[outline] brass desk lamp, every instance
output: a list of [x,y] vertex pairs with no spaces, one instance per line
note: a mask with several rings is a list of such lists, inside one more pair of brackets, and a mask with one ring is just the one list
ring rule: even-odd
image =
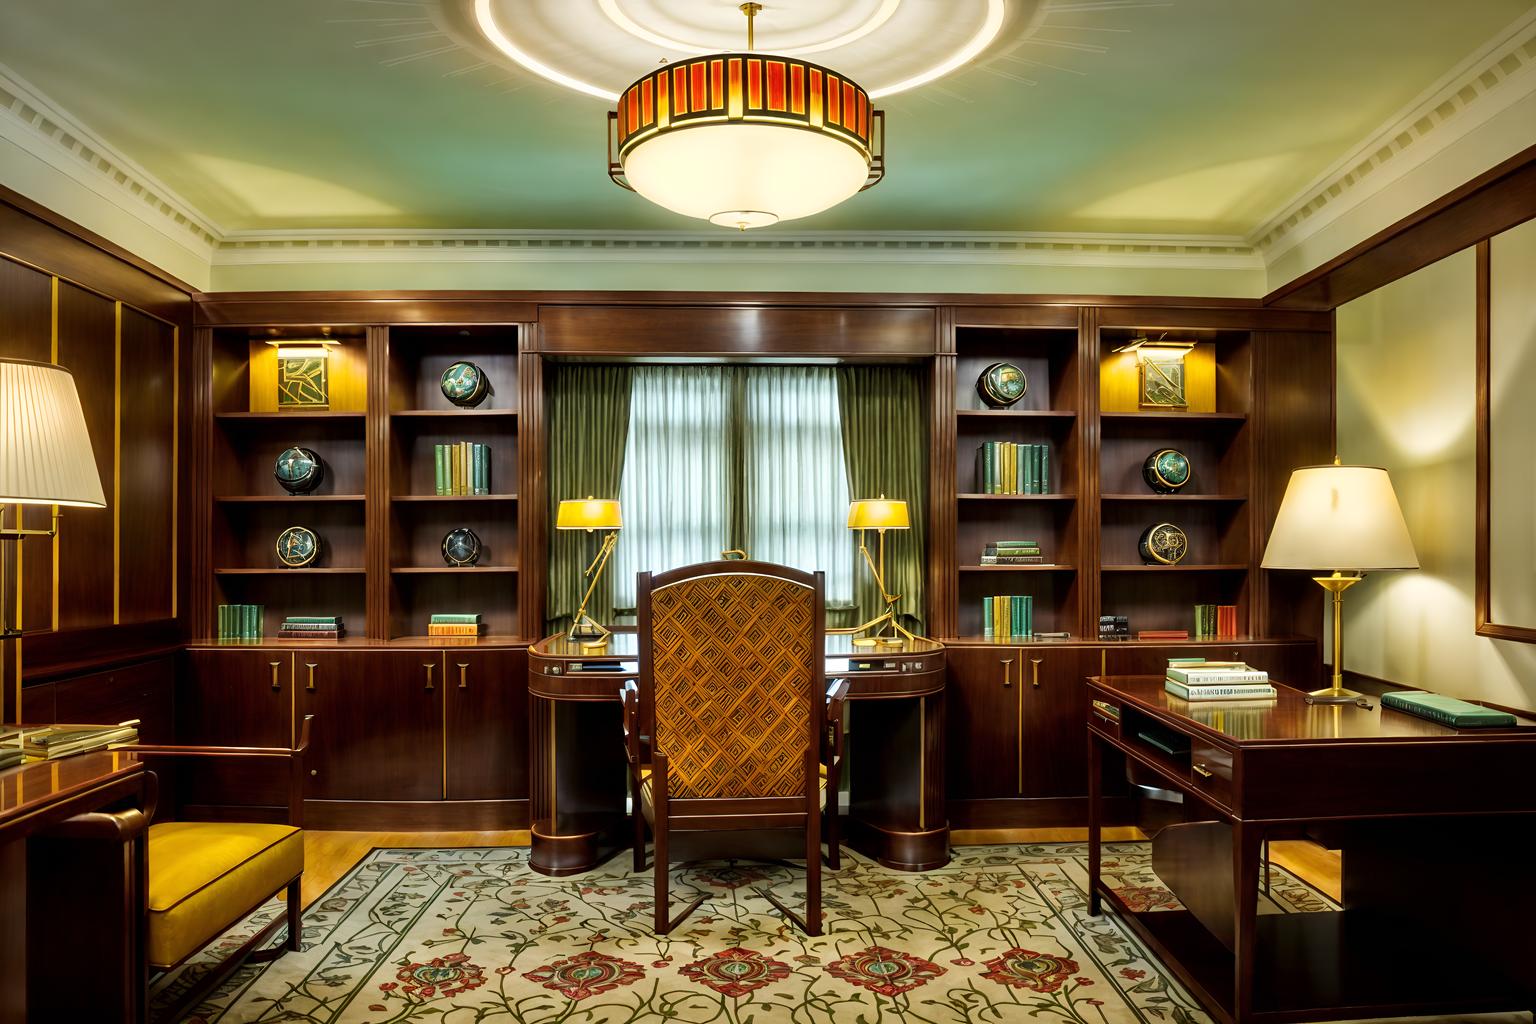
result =
[[[104,509],[106,502],[73,374],[59,365],[16,359],[0,359],[0,639],[19,638],[22,634],[19,608],[15,628],[8,623],[4,597],[8,548],[30,537],[57,537],[61,506]],[[48,529],[26,529],[23,514],[26,505],[52,506]],[[18,653],[14,704],[15,720],[21,721],[21,667]],[[16,525],[5,527],[6,507],[16,505]],[[18,579],[18,605],[21,589]]]
[[565,499],[560,502],[557,515],[556,530],[584,530],[589,534],[601,529],[608,531],[596,555],[583,573],[590,581],[566,637],[571,640],[587,638],[581,645],[584,649],[597,650],[606,645],[610,631],[588,615],[586,609],[605,567],[613,552],[622,523],[620,503],[616,500],[598,499],[589,496],[585,499]]
[[1302,467],[1292,473],[1261,563],[1264,569],[1328,570],[1331,574],[1313,577],[1332,596],[1333,685],[1310,694],[1313,703],[1351,703],[1361,695],[1343,686],[1343,650],[1341,602],[1343,592],[1363,579],[1366,570],[1417,569],[1420,565],[1386,469],[1344,465],[1336,458],[1332,465]]
[[[887,530],[904,530],[910,528],[908,505],[904,500],[891,500],[882,495],[877,499],[854,500],[850,503],[847,521],[847,528],[859,531],[859,552],[872,571],[884,605],[884,611],[878,616],[856,627],[828,632],[855,634],[853,644],[857,647],[899,647],[907,640],[921,640],[898,623],[894,606],[901,596],[889,593],[885,580],[885,535]],[[866,532],[871,529],[877,531],[877,558],[871,556],[866,541]],[[879,626],[872,636],[857,635]],[[885,633],[888,625],[891,633]]]

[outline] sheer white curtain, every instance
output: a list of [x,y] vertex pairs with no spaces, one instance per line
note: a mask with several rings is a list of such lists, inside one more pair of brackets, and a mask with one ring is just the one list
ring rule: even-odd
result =
[[833,608],[852,605],[854,566],[845,523],[848,497],[835,376],[831,367],[715,367],[659,366],[636,368],[632,378],[629,434],[620,493],[625,522],[614,557],[616,608],[635,608],[635,574],[643,569],[655,571],[717,558],[725,548],[745,546],[752,558],[826,572],[826,601]]
[[615,552],[615,608],[635,609],[635,573],[647,569],[654,572],[686,564],[718,558],[726,544],[729,512],[726,421],[728,384],[725,367],[637,367],[632,375],[629,432],[620,490],[624,523]]
[[849,500],[835,376],[832,367],[783,367],[748,369],[743,390],[743,494],[746,506],[746,547],[755,559],[825,572],[825,600],[829,606],[850,607],[853,600],[853,565],[846,521]]

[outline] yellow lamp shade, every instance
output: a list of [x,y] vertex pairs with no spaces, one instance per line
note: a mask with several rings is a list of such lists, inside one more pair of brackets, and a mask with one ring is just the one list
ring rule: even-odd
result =
[[618,529],[622,528],[621,508],[618,500],[596,499],[590,496],[585,499],[565,499],[560,502],[557,515],[556,528],[562,530],[577,530]]
[[910,529],[910,522],[907,502],[903,500],[891,500],[883,498],[856,500],[850,503],[846,527],[850,529]]
[[71,372],[54,364],[0,358],[0,505],[33,504],[102,508],[106,503],[80,400]]
[[1335,465],[1305,467],[1293,471],[1262,560],[1263,568],[1352,571],[1419,568],[1418,559],[1387,471],[1378,467]]

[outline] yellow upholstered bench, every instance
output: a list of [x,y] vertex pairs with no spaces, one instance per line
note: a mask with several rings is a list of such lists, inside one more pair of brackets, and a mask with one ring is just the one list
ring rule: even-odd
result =
[[[153,822],[154,806],[147,840],[146,971],[165,971],[175,968],[286,888],[286,914],[276,917],[178,997],[174,1005],[161,1011],[162,1020],[178,1021],[242,963],[267,961],[301,947],[301,880],[305,862],[302,829],[303,755],[308,746],[311,716],[306,716],[295,748],[262,748],[132,745],[118,749],[135,754],[153,767],[162,759],[287,761],[288,824],[224,822]],[[285,942],[271,949],[262,948],[285,923],[289,932]]]

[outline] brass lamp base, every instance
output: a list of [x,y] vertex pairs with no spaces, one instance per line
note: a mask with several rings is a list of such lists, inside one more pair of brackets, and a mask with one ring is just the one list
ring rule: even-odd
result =
[[1307,699],[1311,704],[1345,704],[1354,703],[1363,695],[1343,687],[1343,648],[1341,604],[1343,592],[1362,580],[1363,574],[1347,575],[1337,570],[1328,576],[1314,577],[1315,581],[1331,595],[1333,662],[1332,687],[1310,692]]
[[1308,694],[1308,703],[1317,704],[1352,704],[1364,695],[1355,691],[1341,687],[1330,687],[1323,689],[1312,691]]

